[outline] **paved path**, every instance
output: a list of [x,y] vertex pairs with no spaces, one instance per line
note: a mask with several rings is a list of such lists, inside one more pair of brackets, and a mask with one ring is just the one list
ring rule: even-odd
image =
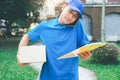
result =
[[[79,77],[80,79],[78,80],[97,80],[97,79],[93,71],[87,69],[82,67],[79,67]],[[30,64],[32,67],[38,71],[40,71],[42,67],[42,64],[44,63],[34,63]]]

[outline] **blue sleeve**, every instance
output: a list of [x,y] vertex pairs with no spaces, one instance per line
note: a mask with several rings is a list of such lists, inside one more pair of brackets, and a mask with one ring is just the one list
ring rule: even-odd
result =
[[28,32],[28,36],[31,42],[35,42],[39,40],[40,40],[40,34],[42,30],[41,30],[43,26],[44,23],[42,22],[39,24],[34,28]]
[[84,45],[89,43],[89,40],[86,34],[83,26],[80,20],[79,21],[79,22],[77,26],[77,46],[78,48]]

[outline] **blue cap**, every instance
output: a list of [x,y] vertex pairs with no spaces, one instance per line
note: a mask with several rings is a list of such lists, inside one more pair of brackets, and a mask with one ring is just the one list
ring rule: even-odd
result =
[[80,1],[82,0],[67,0],[66,2],[71,10],[73,10],[79,12],[81,18],[82,18],[82,14],[84,10],[84,4]]

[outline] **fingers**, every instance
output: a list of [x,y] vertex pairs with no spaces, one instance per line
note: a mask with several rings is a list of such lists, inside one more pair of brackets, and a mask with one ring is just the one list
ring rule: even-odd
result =
[[24,66],[30,64],[28,63],[20,63],[19,54],[16,55],[17,61],[19,66]]
[[85,60],[90,58],[92,55],[90,51],[85,51],[83,52],[78,54],[81,58]]
[[21,66],[24,66],[30,64],[28,63],[17,63]]

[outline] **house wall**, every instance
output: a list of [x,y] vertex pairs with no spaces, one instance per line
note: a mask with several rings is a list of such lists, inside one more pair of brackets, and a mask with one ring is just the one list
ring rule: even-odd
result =
[[[94,4],[96,5],[92,4],[85,4],[85,10],[83,14],[86,16],[89,16],[85,18],[89,18],[91,18],[88,20],[92,20],[88,22],[85,22],[86,21],[85,20],[87,20],[87,19],[86,19],[84,20],[84,22],[86,26],[87,24],[87,28],[88,26],[92,27],[89,29],[85,29],[87,30],[89,34],[87,35],[90,35],[92,41],[100,41],[101,39],[101,26],[102,12],[102,5],[100,4]],[[120,5],[118,4],[115,5],[114,3],[113,5],[107,4],[105,9],[106,11],[105,10],[105,15],[112,14],[113,13],[114,14],[115,13],[120,14]],[[61,6],[56,6],[55,9],[56,15],[61,12]],[[99,2],[103,0],[88,0],[91,1],[98,1]],[[52,16],[49,16],[48,19],[54,18],[54,16],[50,17]],[[82,0],[83,2],[87,2],[87,0]],[[111,21],[114,23],[115,20]],[[91,31],[92,32],[89,31],[90,29]],[[109,1],[111,0],[106,0]],[[110,21],[112,20],[107,20]],[[118,27],[120,27],[119,25]],[[92,23],[89,23],[90,22]]]
[[[93,4],[97,3],[98,4],[103,3],[103,0],[80,0],[84,3],[89,4]],[[106,3],[119,3],[120,1],[120,0],[106,0]]]
[[[85,6],[85,9],[84,14],[88,15],[89,17],[90,15],[92,22],[91,20],[92,24],[91,28],[92,36],[92,40],[95,41],[102,39],[101,38],[101,23],[102,11],[102,7],[100,6]],[[120,6],[107,6],[106,9],[105,13],[106,15],[112,13],[116,13],[120,14]],[[114,24],[114,19],[113,22]],[[119,27],[120,27],[120,26],[119,25]]]

